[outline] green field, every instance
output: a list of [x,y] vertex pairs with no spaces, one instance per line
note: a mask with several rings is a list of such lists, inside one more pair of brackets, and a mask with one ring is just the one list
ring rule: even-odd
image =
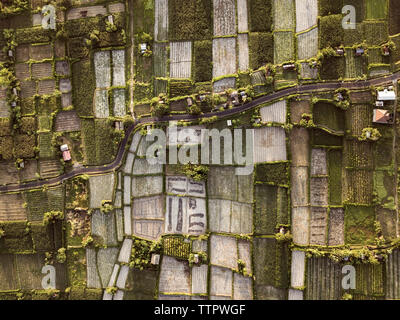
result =
[[366,19],[385,19],[387,14],[387,0],[365,0],[366,4]]

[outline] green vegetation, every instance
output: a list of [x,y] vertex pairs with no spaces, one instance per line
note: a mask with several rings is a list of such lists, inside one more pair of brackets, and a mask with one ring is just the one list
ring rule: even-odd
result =
[[202,41],[194,41],[194,63],[193,65],[194,69],[193,74],[194,72],[194,78],[195,82],[201,82],[210,81],[212,78],[212,41],[206,40]]
[[85,59],[77,62],[72,65],[72,75],[73,73],[72,84],[74,89],[73,92],[73,104],[79,116],[93,116],[93,99],[94,91],[96,86],[95,81],[95,74],[93,65],[89,59]]
[[316,103],[313,107],[313,115],[314,123],[319,126],[326,128],[330,130],[344,132],[344,127],[345,115],[344,111],[338,108],[333,104],[321,101]]
[[377,19],[385,19],[387,14],[387,0],[365,0],[366,6],[366,19],[372,19],[370,20]]
[[190,240],[185,238],[181,236],[167,236],[163,238],[163,254],[166,255],[181,259],[188,260],[190,255],[191,249],[191,245]]
[[171,0],[168,2],[169,26],[169,40],[197,40],[208,39],[212,37],[213,28],[212,23],[212,0]]
[[251,69],[255,70],[263,66],[268,63],[273,63],[274,55],[274,44],[273,37],[272,33],[249,33],[249,61]]
[[286,162],[280,162],[282,163],[264,164],[260,164],[256,165],[255,172],[255,178],[256,182],[265,183],[272,183],[276,185],[289,185],[289,164]]
[[341,14],[343,6],[344,6],[343,1],[344,0],[320,0],[318,1],[319,5],[319,13],[321,16],[325,16],[335,14]]
[[277,200],[278,187],[266,185],[255,185],[255,196],[254,219],[254,230],[255,234],[268,235],[273,235],[276,233],[275,230],[277,223],[277,209],[278,205]]
[[176,97],[191,95],[191,94],[193,90],[193,85],[191,81],[183,80],[170,80],[169,85],[169,94],[171,98]]
[[248,0],[249,25],[250,32],[266,32],[271,31],[273,17],[272,10],[272,0]]
[[373,207],[358,206],[348,205],[345,208],[345,240],[346,244],[369,244],[373,243],[375,236],[375,213]]
[[203,165],[199,165],[188,163],[186,164],[182,165],[181,164],[180,169],[184,175],[185,174],[188,177],[196,181],[200,181],[207,180],[208,174],[209,169],[208,166]]
[[160,254],[162,247],[160,242],[154,242],[140,239],[136,238],[133,242],[132,248],[132,252],[129,265],[132,268],[142,270],[146,268],[152,268],[151,259],[152,254]]
[[344,32],[342,26],[342,22],[343,16],[338,14],[339,15],[333,15],[322,17],[320,19],[320,47],[321,49],[329,47],[334,48],[342,45],[343,41]]
[[48,211],[50,212],[45,212],[44,215],[43,220],[43,224],[46,226],[50,224],[51,223],[55,223],[56,220],[60,220],[64,219],[64,215],[62,211]]

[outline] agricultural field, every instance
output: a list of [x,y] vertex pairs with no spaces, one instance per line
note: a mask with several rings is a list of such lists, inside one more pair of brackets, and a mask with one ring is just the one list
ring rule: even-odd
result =
[[274,35],[274,64],[282,64],[289,61],[294,60],[295,49],[294,46],[294,36],[293,32],[275,32]]
[[317,24],[318,10],[318,0],[295,0],[296,9],[295,7],[296,13],[296,32],[301,32],[309,29]]
[[230,75],[236,73],[236,38],[219,38],[213,40],[213,79],[221,76]]
[[366,10],[366,19],[385,19],[387,15],[387,0],[365,0]]
[[192,42],[189,41],[185,42],[170,42],[170,77],[180,79],[191,78],[192,54]]
[[213,7],[214,15],[213,19],[214,25],[214,36],[224,36],[236,34],[236,9],[235,2],[237,1],[231,0],[213,0]]
[[305,33],[299,34],[297,36],[297,43],[298,47],[297,52],[299,61],[300,60],[305,60],[316,56],[318,52],[318,28],[315,28]]
[[285,30],[293,30],[295,27],[295,0],[274,0],[273,6],[274,8],[274,31]]

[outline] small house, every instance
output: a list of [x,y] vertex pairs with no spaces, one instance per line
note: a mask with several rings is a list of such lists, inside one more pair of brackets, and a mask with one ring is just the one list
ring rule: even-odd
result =
[[286,71],[291,71],[295,70],[296,67],[294,63],[288,63],[283,65],[283,69]]
[[25,168],[25,162],[23,160],[20,162],[18,162],[18,168],[22,168],[21,169]]
[[365,52],[366,51],[362,48],[357,48],[355,52],[355,55],[358,56],[362,56]]
[[392,124],[393,122],[393,117],[392,113],[389,112],[391,111],[380,109],[374,109],[373,114],[373,121],[374,123],[385,124]]
[[140,53],[142,54],[146,53],[147,49],[147,43],[141,43],[140,46]]
[[8,50],[8,55],[9,57],[13,57],[13,51],[12,50]]
[[343,94],[339,92],[339,94],[338,92],[336,96],[337,100],[338,101],[343,101],[344,99],[343,95],[341,95]]
[[382,101],[376,101],[376,107],[383,107],[384,106],[384,102]]
[[204,95],[200,95],[199,98],[200,101],[203,102],[206,100],[206,96]]
[[383,55],[385,56],[389,56],[390,54],[390,50],[388,46],[384,46],[383,49]]
[[237,105],[240,104],[239,100],[238,93],[239,92],[235,91],[231,93],[230,98],[231,96],[231,100],[233,104],[233,105]]
[[382,91],[378,91],[378,93],[377,100],[384,101],[395,101],[396,99],[396,95],[395,91],[386,89]]
[[336,54],[339,54],[337,55],[343,56],[344,54],[344,49],[342,48],[336,48]]
[[114,16],[110,15],[108,17],[108,22],[113,25],[114,24],[113,17]]
[[188,97],[186,101],[187,101],[187,106],[190,107],[193,105],[193,102],[191,97]]
[[86,10],[82,10],[84,11],[80,11],[81,18],[82,17],[84,18],[87,17],[87,15],[88,11]]
[[71,154],[69,148],[67,144],[65,144],[60,146],[60,150],[62,151],[63,159],[66,162],[71,160]]
[[232,126],[232,120],[227,120],[227,126],[230,126],[228,127]]

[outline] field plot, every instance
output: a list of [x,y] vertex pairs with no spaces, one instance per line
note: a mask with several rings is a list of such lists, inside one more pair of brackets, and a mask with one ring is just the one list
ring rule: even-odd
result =
[[39,152],[40,158],[51,158],[54,156],[54,152],[53,147],[51,143],[52,134],[50,133],[40,133],[39,136]]
[[241,234],[246,234],[252,232],[252,206],[249,204],[245,204],[234,202],[229,201],[231,200],[222,200],[210,199],[209,202],[209,212],[208,212],[210,224],[210,230],[216,232],[223,232]]
[[23,289],[42,289],[42,276],[41,272],[43,264],[44,255],[40,254],[27,255],[21,254],[16,254],[15,259],[16,267],[19,280],[20,288]]
[[251,277],[246,277],[237,273],[234,273],[233,288],[233,299],[236,300],[252,300],[253,298],[253,289],[252,285],[253,281]]
[[139,199],[135,199],[133,205],[133,233],[138,236],[151,240],[157,240],[163,231],[164,229],[164,198],[161,196],[157,196],[155,197],[151,197]]
[[140,197],[163,193],[162,192],[163,190],[162,176],[151,176],[147,177],[136,177],[132,178],[132,196],[135,197]]
[[332,208],[330,209],[329,220],[328,243],[329,246],[334,246],[343,245],[344,243],[344,212],[343,208]]
[[96,253],[95,249],[89,248],[87,249],[86,250],[86,254],[87,274],[87,287],[90,288],[101,288],[101,285],[99,275],[97,269],[97,262]]
[[236,34],[236,17],[235,0],[213,0],[214,20],[214,36],[221,36],[232,35]]
[[275,33],[274,34],[274,64],[281,64],[288,61],[293,60],[294,60],[294,41],[293,32],[277,32]]
[[70,111],[62,111],[58,113],[57,114],[55,124],[55,131],[58,132],[65,132],[80,131],[81,126],[80,119],[77,114],[76,111],[72,110]]
[[249,52],[248,39],[248,35],[246,34],[239,34],[238,37],[238,54],[239,70],[241,71],[245,71],[249,69]]
[[221,76],[228,75],[236,73],[236,38],[219,38],[213,40],[213,79]]
[[160,273],[159,284],[159,293],[185,293],[189,294],[191,285],[190,284],[190,270],[187,262],[178,260],[172,257],[164,256],[162,260]]
[[400,8],[398,5],[398,1],[394,0],[389,0],[389,32],[392,36],[393,35],[400,33],[400,18],[399,20],[400,12]]
[[[21,181],[33,180],[37,178],[36,174],[38,173],[38,169],[37,160],[26,160],[25,163],[25,167],[19,171]],[[0,167],[0,172],[1,170],[1,165]],[[1,185],[1,181],[0,183]]]
[[113,92],[113,115],[116,117],[124,117],[126,114],[125,89],[114,89]]
[[305,60],[313,57],[317,55],[318,51],[318,28],[315,28],[307,32],[300,34],[297,36],[298,42],[298,59],[301,60]]
[[305,283],[305,263],[306,259],[305,254],[303,251],[292,251],[291,275],[291,287],[295,288],[299,288],[304,287]]
[[200,266],[194,266],[192,269],[192,274],[191,278],[192,282],[192,294],[207,294],[207,286],[208,266],[206,265],[202,265]]
[[340,265],[333,262],[328,258],[312,258],[308,259],[307,266],[307,274],[306,295],[307,299],[312,300],[337,300],[341,298],[342,294],[342,290],[341,283],[342,275],[341,271],[342,267]]
[[115,179],[114,174],[106,174],[108,175],[103,175],[90,177],[89,181],[90,185],[90,208],[100,208],[103,200],[112,200],[112,196],[114,185],[114,181]]
[[327,174],[327,160],[326,153],[325,149],[312,149],[311,158],[311,174],[312,176],[325,175]]
[[315,104],[313,109],[314,121],[317,126],[320,126],[339,133],[344,131],[345,116],[345,112],[334,105],[330,103],[319,102]]
[[235,168],[227,166],[211,166],[209,172],[209,177],[207,182],[208,196],[212,198],[224,199],[248,203],[252,203],[253,199],[253,183],[251,175],[245,176],[237,176],[235,173]]
[[347,128],[351,130],[351,134],[354,136],[361,136],[363,129],[372,126],[372,108],[368,105],[353,105],[347,112],[350,114],[346,114],[346,119],[348,123]]
[[387,14],[387,0],[366,0],[366,19],[385,19]]
[[192,41],[188,41],[184,42],[170,42],[170,78],[178,78],[183,79],[192,77],[191,76],[192,49]]
[[262,122],[286,123],[286,113],[287,105],[286,100],[282,100],[265,107],[260,108],[260,113]]
[[284,129],[275,127],[258,129],[254,130],[254,163],[270,162],[279,161],[283,161],[287,160],[286,149],[286,137]]
[[97,265],[99,273],[100,278],[102,283],[102,286],[105,287],[108,285],[111,278],[114,266],[114,264],[117,258],[118,254],[118,248],[99,248],[97,255]]
[[355,79],[353,78],[361,77],[364,73],[364,59],[361,57],[355,57],[354,52],[354,50],[350,49],[346,49],[346,62],[345,77],[349,79]]
[[346,189],[345,193],[344,193],[347,197],[346,201],[350,203],[367,205],[372,202],[373,184],[373,176],[371,171],[363,170],[347,170],[346,173],[347,178],[345,185]]
[[154,3],[155,11],[155,15],[154,13],[155,18],[154,31],[154,39],[157,41],[163,41],[168,39],[168,0],[155,0],[155,5]]
[[96,236],[101,239],[103,244],[107,246],[113,246],[117,245],[116,237],[115,218],[114,212],[110,213],[102,213],[99,209],[95,209],[93,213],[91,219],[91,234]]
[[61,174],[61,166],[59,161],[57,160],[40,160],[39,163],[39,169],[41,178],[45,179],[58,176]]
[[309,239],[310,211],[310,207],[297,207],[292,209],[292,226],[293,240],[295,244],[300,245],[305,245],[309,244]]
[[318,10],[318,0],[296,0],[296,32],[300,32],[308,29],[312,27],[317,24]]
[[237,269],[237,260],[238,258],[237,254],[238,252],[236,239],[232,237],[219,236],[215,235],[211,235],[210,240],[210,250],[211,250],[210,254],[211,264],[232,269]]
[[294,1],[296,0],[274,0],[274,5],[273,3],[274,11],[274,28],[276,31],[279,30],[290,30],[295,28],[294,14],[295,10],[295,6]]
[[277,222],[278,192],[278,187],[267,185],[256,185],[255,195],[256,199],[254,210],[254,224],[255,228],[254,232],[257,234],[268,235],[274,234]]
[[219,93],[224,91],[230,88],[236,88],[236,79],[232,77],[233,78],[225,78],[214,82],[213,85],[213,90],[215,93]]
[[361,244],[372,243],[375,235],[374,223],[375,219],[375,211],[373,207],[359,206],[348,205],[345,209],[345,240],[346,244]]
[[233,275],[232,270],[220,267],[212,266],[211,269],[210,293],[211,299],[215,298],[220,299],[226,298],[230,299],[232,295],[232,279]]
[[237,5],[238,25],[238,32],[246,32],[249,30],[248,25],[248,13],[247,0],[237,0]]
[[311,177],[310,188],[310,202],[312,206],[327,206],[328,204],[328,178],[320,177],[313,177],[312,179]]
[[116,86],[125,86],[125,51],[123,50],[113,50],[112,53],[113,78],[113,85]]
[[105,118],[109,117],[109,107],[108,94],[107,90],[103,89],[96,89],[95,92],[94,100],[95,108],[95,116],[98,118]]
[[110,51],[97,51],[99,52],[95,52],[94,57],[95,75],[96,79],[96,87],[99,88],[105,88],[110,87],[111,83],[111,66],[110,68],[111,60]]
[[154,59],[153,65],[154,71],[153,70],[155,78],[156,77],[166,77],[167,75],[167,44],[165,43],[154,43],[153,45]]
[[308,205],[308,167],[292,167],[291,181],[292,185],[291,184],[292,190],[292,206],[304,206]]
[[310,139],[309,132],[304,128],[293,128],[290,134],[290,138],[291,144],[290,142],[292,161],[292,166],[309,166],[309,152],[310,148],[309,143]]
[[4,161],[0,162],[0,173],[1,171],[0,180],[0,184],[3,184],[18,183],[18,171],[14,163],[12,162],[2,162]]
[[400,257],[399,250],[397,249],[392,252],[388,257],[385,267],[386,267],[386,299],[394,300],[395,299],[400,299],[400,293],[398,289],[398,286],[400,282],[400,274],[398,271],[398,266],[400,262]]
[[272,63],[274,56],[274,39],[272,33],[249,33],[249,52],[250,68],[255,70],[267,63]]
[[388,40],[388,26],[386,21],[380,22],[373,21],[371,22],[365,22],[363,23],[364,27],[364,34],[368,45],[380,45]]
[[21,194],[4,194],[0,196],[0,221],[5,221],[26,220],[27,218],[27,213],[24,207],[24,200]]
[[311,207],[310,226],[310,244],[313,245],[326,245],[326,240],[327,218],[327,208],[319,207]]

